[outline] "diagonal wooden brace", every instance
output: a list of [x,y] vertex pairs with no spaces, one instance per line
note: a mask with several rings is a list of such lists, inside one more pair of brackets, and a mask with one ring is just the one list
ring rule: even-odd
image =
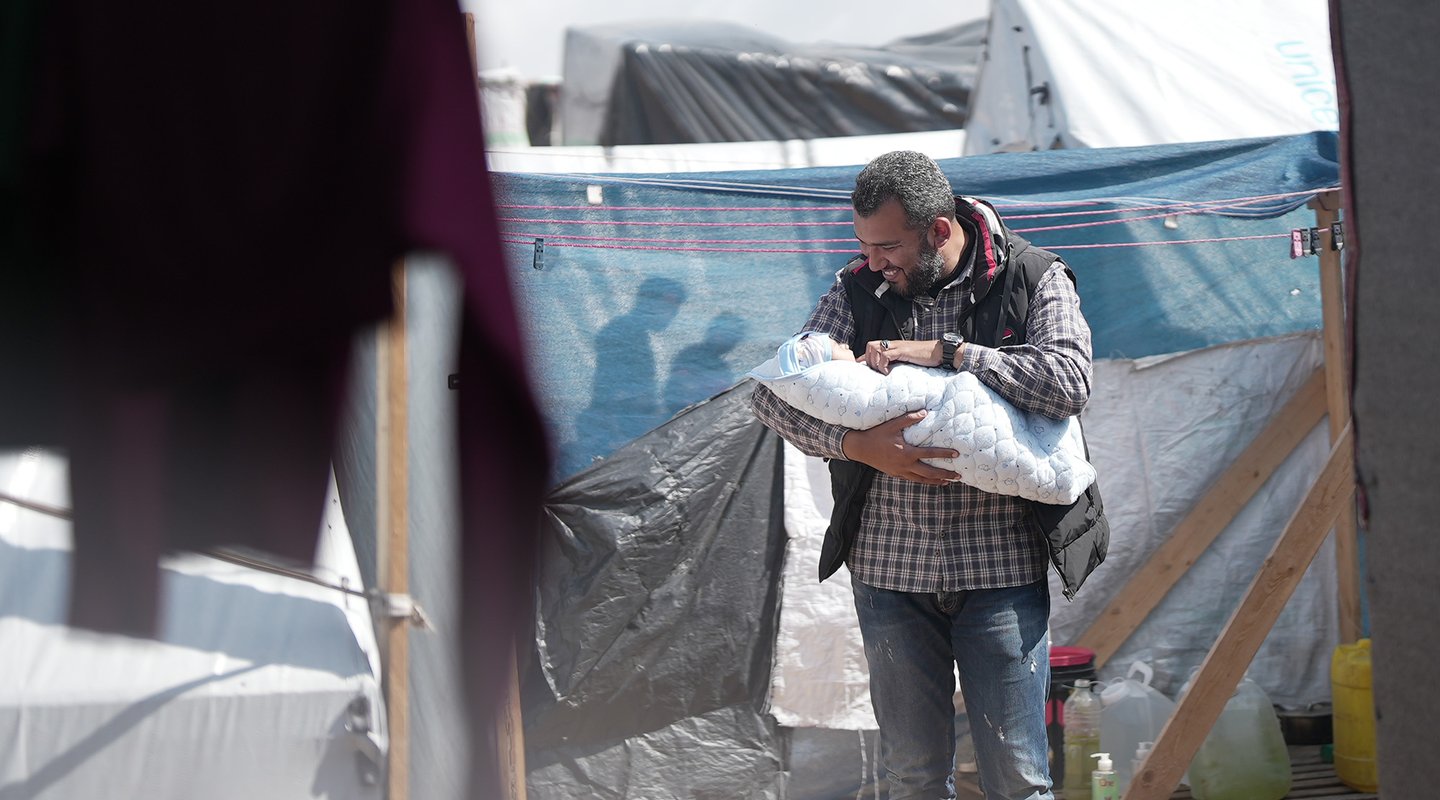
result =
[[1162,731],[1150,755],[1136,773],[1124,800],[1164,800],[1170,795],[1219,716],[1341,511],[1351,507],[1355,485],[1352,428],[1347,425],[1333,446],[1324,469],[1285,528],[1243,598],[1201,666],[1189,690]]
[[1140,569],[1128,581],[1074,644],[1094,651],[1096,668],[1104,664],[1123,644],[1281,464],[1325,415],[1325,372],[1318,368],[1207,492]]

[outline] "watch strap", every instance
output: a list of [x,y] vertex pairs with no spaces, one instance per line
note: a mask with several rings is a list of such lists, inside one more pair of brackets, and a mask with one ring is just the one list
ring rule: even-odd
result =
[[951,371],[956,371],[956,367],[954,363],[956,352],[959,346],[963,340],[956,334],[952,333],[947,333],[942,339],[942,354],[941,367],[946,370]]

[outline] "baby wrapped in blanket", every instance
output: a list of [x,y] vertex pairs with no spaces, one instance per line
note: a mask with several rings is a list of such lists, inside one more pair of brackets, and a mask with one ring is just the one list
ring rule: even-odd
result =
[[1019,410],[972,374],[896,362],[885,376],[854,360],[850,350],[822,333],[807,331],[794,336],[779,347],[776,356],[748,373],[788,404],[817,419],[861,431],[916,410],[927,409],[926,417],[903,430],[904,439],[912,445],[950,448],[961,455],[953,459],[926,459],[926,463],[958,473],[962,482],[991,493],[1016,496],[1044,503],[1067,505],[1074,502],[1096,478],[1095,469],[1086,461],[1079,423],[1073,419],[1058,420]]

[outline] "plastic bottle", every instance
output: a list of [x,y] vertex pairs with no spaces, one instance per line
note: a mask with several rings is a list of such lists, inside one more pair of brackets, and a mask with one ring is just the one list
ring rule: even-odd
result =
[[[1191,793],[1198,800],[1279,800],[1289,792],[1291,784],[1291,763],[1278,718],[1267,694],[1252,680],[1244,677],[1239,684],[1192,760],[1189,770]],[[1196,667],[1180,692],[1182,697],[1189,689],[1197,672]]]
[[1064,767],[1063,785],[1064,795],[1067,800],[1085,800],[1090,797],[1091,781],[1091,770],[1090,760],[1100,749],[1100,727],[1101,701],[1093,691],[1089,680],[1077,679],[1073,690],[1065,702],[1063,715]]
[[[1144,662],[1134,662],[1126,678],[1110,682],[1101,693],[1102,704],[1100,749],[1111,753],[1130,754],[1137,750],[1140,742],[1157,740],[1167,721],[1174,711],[1175,703],[1149,684],[1154,671]],[[1132,777],[1132,763],[1122,754],[1116,777],[1119,790],[1122,794],[1128,787]],[[1130,677],[1138,674],[1141,680]]]
[[1098,759],[1097,767],[1092,771],[1091,794],[1091,800],[1119,800],[1120,794],[1110,754],[1105,752],[1100,752],[1091,756]]
[[1376,730],[1371,669],[1371,643],[1369,639],[1362,639],[1354,644],[1339,644],[1332,656],[1331,674],[1333,705],[1334,764],[1337,776],[1343,783],[1361,792],[1378,792],[1378,772],[1376,760]]
[[1133,780],[1140,772],[1145,760],[1153,748],[1153,742],[1147,741],[1139,743],[1133,759],[1132,758],[1130,774]]

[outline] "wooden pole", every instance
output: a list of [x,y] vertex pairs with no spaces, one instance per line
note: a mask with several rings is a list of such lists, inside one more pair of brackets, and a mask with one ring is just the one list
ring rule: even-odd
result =
[[511,652],[507,696],[503,702],[496,721],[497,729],[497,745],[499,749],[499,769],[505,793],[505,800],[526,800],[527,794],[523,730],[515,650],[512,645]]
[[477,41],[474,14],[467,12],[462,15],[470,61],[472,68],[472,82],[478,91],[480,87],[478,69],[478,60]]
[[[1326,390],[1331,441],[1336,441],[1351,419],[1349,371],[1346,346],[1348,329],[1346,321],[1340,251],[1332,248],[1331,225],[1339,220],[1340,197],[1338,192],[1326,192],[1310,202],[1310,206],[1315,210],[1317,227],[1322,231],[1322,247],[1319,251],[1326,374]],[[1335,528],[1339,638],[1344,643],[1357,641],[1361,636],[1361,620],[1356,511],[1353,506],[1337,517]]]
[[1325,374],[1319,368],[1283,406],[1229,468],[1210,486],[1206,493],[1139,570],[1127,582],[1075,643],[1095,652],[1095,667],[1102,666],[1134,632],[1188,569],[1243,508],[1291,452],[1321,420],[1325,412]]
[[[408,595],[408,373],[406,355],[406,280],[404,262],[399,262],[392,271],[394,310],[390,321],[382,328],[379,345],[379,393],[376,477],[380,501],[377,505],[377,520],[383,532],[378,550],[384,554],[383,563],[376,562],[384,593]],[[386,616],[384,622],[384,677],[389,737],[387,800],[407,800],[409,794],[409,700],[408,618]]]
[[[515,646],[511,644],[506,696],[502,701],[494,723],[500,777],[506,800],[526,800],[527,792],[522,721]],[[478,54],[474,14],[464,12],[463,21],[468,48],[471,59],[473,81],[478,95],[481,87],[478,71]],[[477,720],[472,725],[486,724]]]
[[1188,691],[1161,732],[1150,755],[1138,771],[1125,795],[1125,800],[1164,800],[1170,795],[1219,716],[1253,658],[1342,510],[1353,504],[1354,482],[1353,442],[1348,426],[1333,446],[1324,468],[1286,527],[1201,666]]

